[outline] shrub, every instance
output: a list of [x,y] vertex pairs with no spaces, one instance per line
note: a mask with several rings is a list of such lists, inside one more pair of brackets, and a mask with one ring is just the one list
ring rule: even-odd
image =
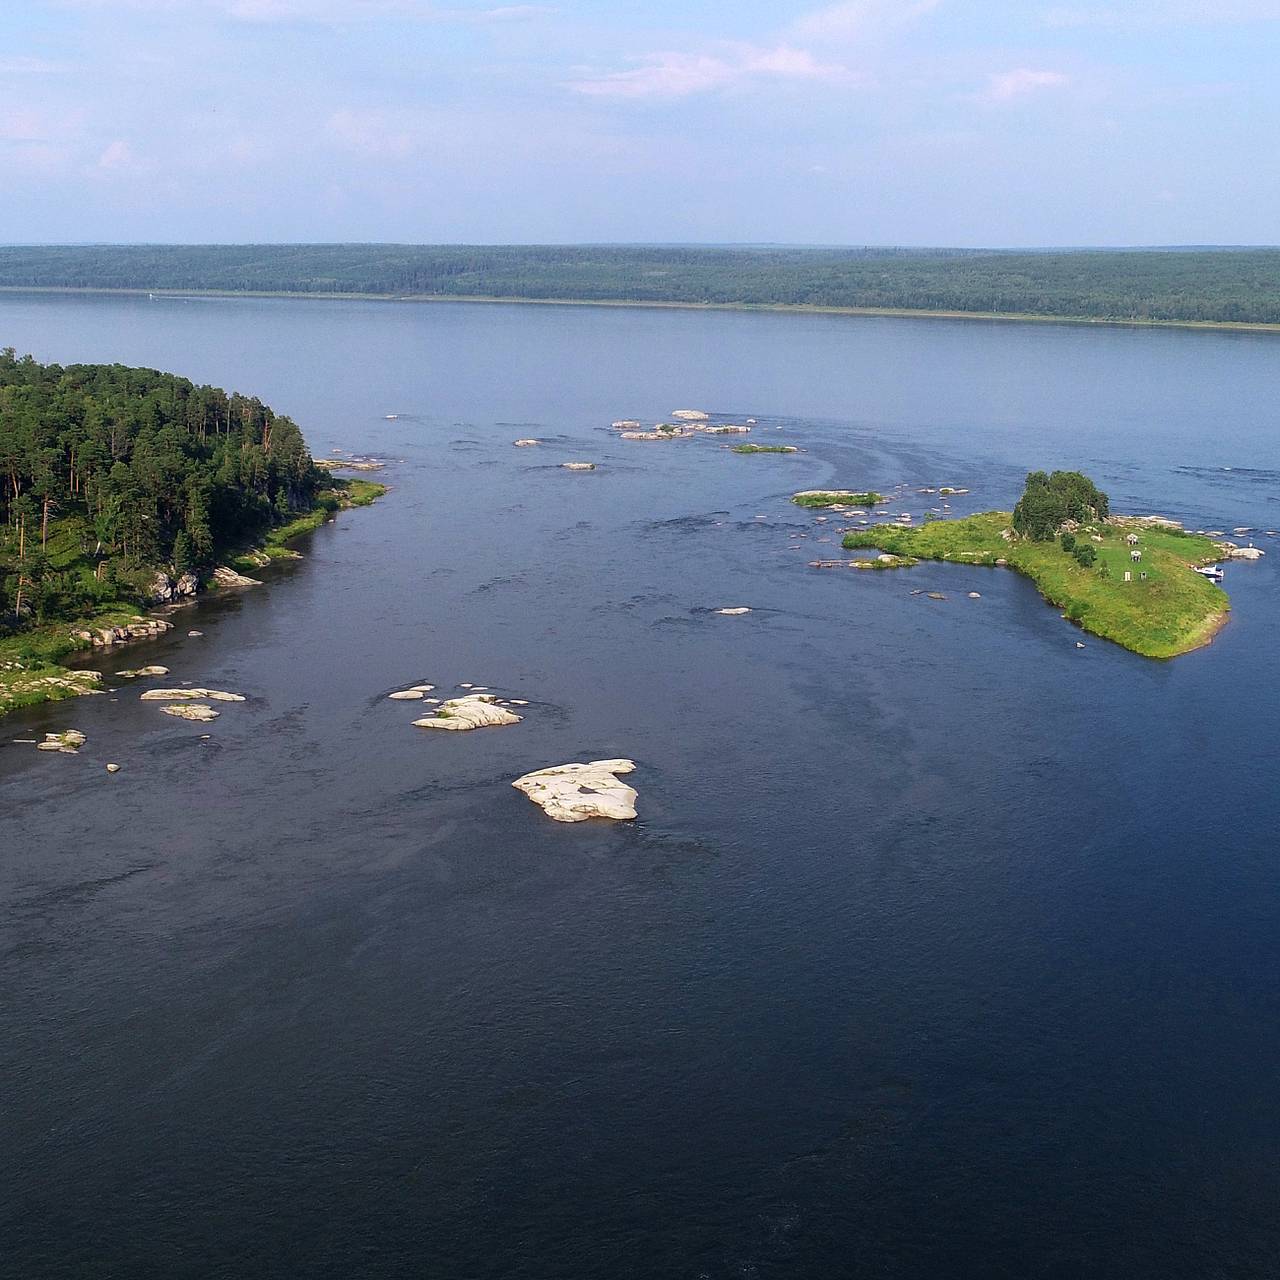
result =
[[1063,532],[1060,537],[1060,541],[1062,549],[1067,552],[1073,552],[1076,548],[1076,537],[1070,532]]
[[1091,568],[1097,559],[1096,549],[1089,543],[1084,543],[1076,547],[1074,551],[1075,558],[1082,567]]

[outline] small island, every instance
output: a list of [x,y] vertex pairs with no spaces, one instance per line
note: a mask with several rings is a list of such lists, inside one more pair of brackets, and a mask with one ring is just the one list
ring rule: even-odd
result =
[[732,452],[745,455],[760,454],[795,454],[799,452],[798,447],[785,445],[762,445],[751,443],[746,443],[732,446]]
[[802,507],[811,508],[822,508],[847,506],[860,507],[871,507],[882,504],[888,500],[883,494],[873,491],[835,490],[813,490],[796,493],[792,497],[792,502]]
[[1206,536],[1187,533],[1176,522],[1157,517],[1111,516],[1107,496],[1079,472],[1035,472],[1028,475],[1024,494],[1012,513],[995,511],[954,519],[929,519],[919,528],[887,526],[849,532],[842,538],[845,549],[874,549],[900,557],[900,564],[925,559],[1008,567],[1032,579],[1043,596],[1083,629],[1146,657],[1170,658],[1207,644],[1226,621],[1230,606],[1226,593],[1199,570],[1229,557],[1232,551]]

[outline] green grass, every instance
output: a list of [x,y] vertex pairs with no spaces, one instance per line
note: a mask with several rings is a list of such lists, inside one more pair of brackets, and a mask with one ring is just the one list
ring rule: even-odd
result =
[[760,445],[748,443],[731,446],[734,453],[747,455],[752,454],[794,454],[800,452],[796,446],[772,445]]
[[791,497],[794,504],[804,507],[815,508],[843,505],[861,507],[871,507],[887,501],[884,496],[874,491],[857,492],[846,490],[799,492]]
[[298,558],[298,553],[288,548],[289,542],[320,527],[338,510],[369,505],[388,491],[387,486],[372,481],[335,477],[331,486],[320,493],[316,504],[310,511],[268,531],[260,544],[229,558],[227,563],[239,572],[248,573],[273,561]]
[[[1100,524],[1096,530],[1103,542],[1090,542],[1088,531],[1081,531],[1076,538],[1095,547],[1099,561],[1086,570],[1056,542],[1006,541],[1001,535],[1010,525],[1010,513],[990,512],[961,519],[932,521],[915,530],[885,526],[848,533],[842,543],[847,549],[874,548],[900,556],[984,565],[1002,562],[1033,580],[1042,594],[1085,630],[1147,657],[1169,658],[1206,644],[1224,622],[1230,606],[1226,593],[1192,569],[1224,558],[1212,539],[1172,530],[1115,524]],[[1124,535],[1136,531],[1143,556],[1141,563],[1132,563]],[[1126,570],[1133,574],[1132,582],[1123,581]]]

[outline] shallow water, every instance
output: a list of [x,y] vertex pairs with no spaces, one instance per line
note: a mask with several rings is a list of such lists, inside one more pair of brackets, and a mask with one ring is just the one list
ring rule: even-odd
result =
[[[805,567],[837,549],[832,528],[785,501],[800,487],[908,485],[900,510],[923,514],[918,485],[969,487],[954,511],[1009,505],[1029,467],[1081,466],[1126,510],[1163,512],[1214,529],[1280,523],[1273,337],[1171,331],[556,307],[10,297],[0,298],[0,341],[49,359],[145,363],[255,394],[299,421],[317,453],[335,446],[390,458],[388,498],[320,529],[262,588],[194,605],[164,641],[122,649],[102,670],[162,662],[177,679],[248,694],[209,727],[165,718],[124,681],[118,693],[7,717],[0,726],[0,1273],[26,1276],[887,1277],[1270,1276],[1277,1251],[1277,880],[1276,555],[1227,569],[1234,618],[1209,649],[1157,664],[1076,632],[1012,573],[941,565],[863,575]],[[636,759],[641,819],[618,826],[553,824],[508,783],[529,768],[618,755]],[[421,733],[387,691],[417,682],[482,684],[531,703],[520,726],[465,735]],[[800,445],[798,456],[737,457],[717,440],[623,443],[606,424],[690,405],[760,421],[752,439]],[[74,724],[89,735],[79,756],[46,755],[11,740]]]

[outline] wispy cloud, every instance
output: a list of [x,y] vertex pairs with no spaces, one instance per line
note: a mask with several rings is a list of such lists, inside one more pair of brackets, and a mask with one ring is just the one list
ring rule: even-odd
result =
[[575,92],[589,96],[625,99],[684,97],[724,89],[765,77],[780,80],[832,80],[848,76],[844,67],[819,61],[811,52],[794,46],[780,45],[770,48],[743,46],[722,54],[697,54],[669,51],[634,58],[635,66],[600,74],[585,73],[568,84]]
[[994,104],[1004,104],[1044,91],[1064,88],[1071,83],[1069,75],[1057,71],[1020,68],[1000,73],[994,73],[989,76],[985,90],[979,95],[984,101]]
[[1068,6],[1053,7],[1043,13],[1045,25],[1057,28],[1098,28],[1119,30],[1130,29],[1137,30],[1171,26],[1197,26],[1234,25],[1280,21],[1280,0],[1137,0],[1127,4]]
[[486,25],[526,21],[546,17],[557,11],[552,5],[524,4],[473,7],[440,5],[421,0],[59,0],[63,7],[104,12],[136,12],[219,19],[261,24],[306,22],[328,24],[347,24],[394,19],[439,23]]
[[801,16],[790,28],[797,37],[805,39],[859,39],[878,34],[886,29],[907,26],[941,7],[942,0],[844,0]]

